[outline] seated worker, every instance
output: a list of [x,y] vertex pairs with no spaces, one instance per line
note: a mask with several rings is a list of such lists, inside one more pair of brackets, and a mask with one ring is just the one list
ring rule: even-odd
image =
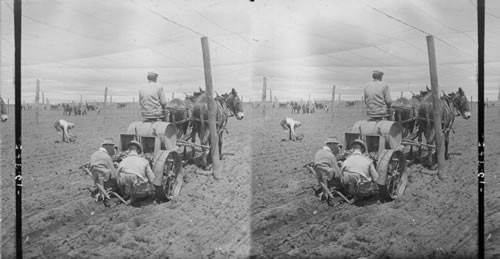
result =
[[297,140],[297,135],[295,134],[295,130],[296,128],[301,126],[301,123],[302,122],[293,120],[292,118],[287,117],[283,119],[282,119],[280,123],[283,129],[288,130],[289,136],[289,140],[293,140],[293,141]]
[[168,112],[166,109],[167,103],[163,88],[155,83],[157,82],[158,74],[151,72],[149,72],[147,76],[148,83],[144,85],[140,88],[139,95],[139,102],[141,109],[141,113],[144,122],[155,121],[161,120],[164,121],[168,118]]
[[372,76],[373,80],[367,84],[364,90],[364,99],[366,107],[366,114],[369,120],[375,120],[390,119],[392,114],[391,106],[392,102],[391,98],[388,84],[382,81],[384,73],[379,69],[373,71]]
[[[94,182],[97,188],[97,183],[101,185],[105,190],[110,190],[115,192],[119,192],[118,181],[118,177],[112,159],[113,154],[114,156],[114,148],[115,144],[113,143],[112,139],[106,139],[101,143],[101,147],[95,152],[91,155],[90,162],[90,171],[92,175]],[[101,192],[101,198],[106,197]]]
[[379,177],[378,173],[375,168],[372,160],[364,155],[367,149],[365,144],[362,140],[358,139],[352,142],[353,153],[343,162],[341,182],[348,196],[353,197],[351,202],[376,194],[378,190],[376,182]]
[[54,126],[56,129],[58,133],[62,133],[62,141],[64,142],[68,142],[72,141],[72,137],[70,136],[69,131],[70,129],[74,128],[74,123],[67,122],[66,120],[57,120],[54,124]]
[[341,172],[338,166],[338,163],[336,157],[339,153],[339,143],[336,137],[331,137],[326,140],[325,145],[320,150],[316,152],[314,159],[314,168],[317,174],[318,180],[319,183],[323,183],[329,188],[333,187],[337,190],[340,190],[342,186],[340,184]]
[[131,202],[138,198],[144,198],[154,194],[154,188],[153,183],[155,176],[148,161],[148,160],[138,155],[142,152],[142,145],[138,142],[134,140],[128,144],[129,155],[119,164],[118,173],[118,183],[123,194],[127,197],[131,198]]

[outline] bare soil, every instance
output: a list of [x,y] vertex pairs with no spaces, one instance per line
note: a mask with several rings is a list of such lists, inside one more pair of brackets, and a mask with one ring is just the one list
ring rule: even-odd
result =
[[[25,258],[244,258],[250,256],[272,258],[308,257],[349,258],[475,258],[477,254],[478,191],[477,186],[477,115],[466,121],[458,117],[455,125],[456,133],[450,136],[450,159],[446,163],[446,178],[442,181],[419,165],[408,167],[409,182],[404,196],[396,201],[382,204],[372,203],[361,206],[338,204],[331,207],[314,196],[312,188],[317,181],[301,167],[311,160],[328,135],[343,138],[343,133],[349,130],[354,122],[364,118],[359,107],[341,108],[332,120],[331,115],[321,111],[311,114],[292,115],[288,109],[268,109],[264,114],[259,108],[253,109],[247,107],[245,120],[238,121],[231,117],[228,127],[230,133],[224,136],[223,153],[228,153],[221,163],[223,177],[218,182],[209,176],[193,173],[195,166],[185,167],[187,175],[180,195],[170,202],[159,204],[145,202],[137,207],[112,204],[110,209],[92,199],[88,190],[93,184],[90,178],[78,169],[99,146],[103,138],[112,137],[118,142],[119,133],[125,132],[128,125],[140,117],[126,108],[109,114],[63,117],[61,111],[42,111],[37,125],[33,111],[23,112],[23,201],[23,249]],[[487,109],[485,131],[486,141],[485,242],[487,258],[500,258],[500,116],[500,112],[495,109]],[[8,122],[1,124],[1,218],[2,258],[15,258],[14,131],[14,119],[12,115]],[[53,127],[54,120],[64,118],[77,124],[73,132],[78,138],[74,143],[56,143],[60,138]],[[303,122],[297,133],[304,133],[304,139],[296,142],[284,140],[287,136],[278,123],[287,115]]]

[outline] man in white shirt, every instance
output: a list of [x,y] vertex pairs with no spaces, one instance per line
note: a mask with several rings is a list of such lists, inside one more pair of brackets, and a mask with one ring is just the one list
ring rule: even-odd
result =
[[301,126],[301,123],[302,122],[293,120],[292,118],[287,117],[283,119],[282,119],[280,123],[283,129],[288,130],[289,134],[289,140],[293,140],[293,141],[297,140],[297,136],[295,133],[295,129]]
[[149,161],[139,155],[142,151],[142,145],[138,142],[134,140],[129,143],[128,146],[129,153],[120,164],[118,170],[119,186],[124,195],[129,197],[133,200],[137,198],[144,198],[154,194],[154,188],[153,183],[155,176],[150,166]]
[[365,155],[366,149],[365,143],[362,140],[358,139],[352,142],[353,153],[344,161],[341,169],[342,173],[341,183],[348,195],[354,197],[354,200],[361,196],[368,196],[377,193],[377,186],[376,182],[379,177],[372,160]]
[[74,139],[70,136],[69,131],[70,129],[74,128],[74,123],[67,122],[66,120],[57,120],[54,124],[54,126],[56,129],[58,133],[62,133],[62,140],[63,142],[67,142],[74,141]]

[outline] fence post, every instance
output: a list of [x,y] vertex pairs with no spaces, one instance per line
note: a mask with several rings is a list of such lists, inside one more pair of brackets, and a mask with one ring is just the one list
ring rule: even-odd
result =
[[332,93],[331,105],[331,109],[330,107],[332,115],[331,117],[333,120],[334,116],[334,108],[335,94],[335,90],[336,86],[334,85],[333,84]]
[[440,100],[440,96],[438,83],[437,70],[437,64],[435,55],[434,40],[432,35],[426,36],[428,50],[429,64],[431,83],[431,87],[433,98],[433,116],[435,135],[436,152],[437,156],[438,168],[438,175],[440,179],[444,179],[446,175],[444,160],[444,149],[443,136],[441,122],[441,113],[442,109]]
[[107,97],[108,87],[105,87],[104,98],[103,109],[103,113],[105,113],[106,109],[107,101]]
[[219,160],[218,137],[216,131],[215,103],[214,101],[213,94],[211,67],[209,47],[208,39],[206,36],[201,38],[202,50],[203,56],[204,70],[206,89],[207,96],[209,100],[208,103],[209,128],[210,130],[210,148],[213,167],[213,175],[215,179],[220,179],[219,166]]
[[40,82],[38,78],[36,81],[36,94],[35,98],[36,114],[36,118],[37,126],[39,123],[39,102],[40,94],[39,96],[40,90]]

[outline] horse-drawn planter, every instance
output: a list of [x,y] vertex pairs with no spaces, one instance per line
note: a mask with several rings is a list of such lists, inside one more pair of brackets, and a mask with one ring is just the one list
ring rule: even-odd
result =
[[[394,116],[395,121],[382,120],[378,121],[371,121],[363,120],[355,123],[350,132],[346,132],[344,138],[344,159],[348,157],[352,142],[356,139],[362,139],[367,147],[367,156],[372,159],[379,175],[377,182],[379,189],[379,195],[388,197],[380,197],[385,200],[394,200],[403,195],[407,184],[408,178],[406,167],[408,161],[414,161],[412,146],[425,147],[428,151],[426,156],[430,166],[435,165],[432,159],[435,149],[434,141],[435,136],[433,125],[434,121],[432,115],[433,107],[431,90],[422,91],[419,96],[415,95],[410,103],[400,106],[393,106],[395,112]],[[460,87],[457,92],[443,95],[440,99],[442,109],[441,120],[445,143],[444,148],[445,159],[448,159],[449,132],[454,131],[453,126],[455,116],[460,116],[466,119],[470,119],[470,105],[462,89]],[[338,190],[332,190],[322,185],[323,192],[328,194],[329,198],[333,198],[333,192],[347,200]],[[409,155],[411,160],[407,160],[407,154],[404,152],[407,146],[411,147]],[[314,168],[307,163],[306,168],[314,173]],[[425,137],[427,143],[422,143],[422,133]],[[422,158],[419,151],[418,159]],[[418,137],[418,141],[414,140]]]

